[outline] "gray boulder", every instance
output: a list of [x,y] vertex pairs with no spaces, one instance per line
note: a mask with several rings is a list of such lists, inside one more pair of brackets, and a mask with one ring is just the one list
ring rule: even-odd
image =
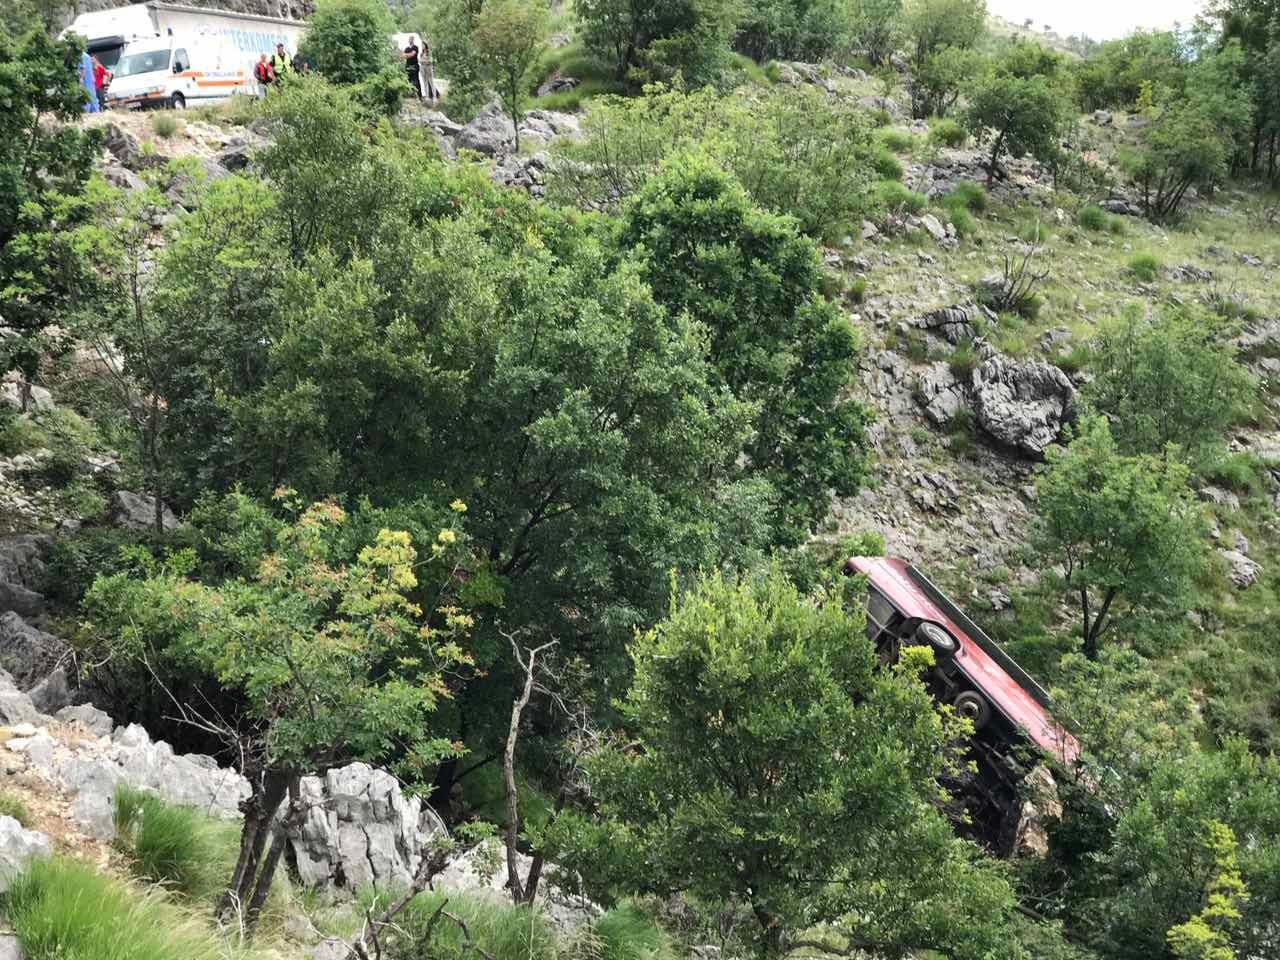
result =
[[460,148],[470,149],[489,156],[499,156],[510,152],[514,143],[515,129],[511,121],[496,103],[491,103],[473,120],[459,131],[456,138],[456,145]]
[[110,735],[114,725],[111,717],[91,704],[86,703],[72,706],[66,706],[58,710],[55,714],[55,718],[65,723],[76,723],[86,730],[101,736]]
[[44,612],[45,600],[39,590],[43,583],[45,572],[44,556],[52,540],[44,535],[25,534],[0,539],[0,611],[12,611],[24,617],[34,616]]
[[67,650],[64,641],[32,626],[16,612],[8,611],[0,615],[0,661],[10,673],[15,684],[20,689],[28,689],[41,681],[53,671]]
[[[143,530],[153,529],[155,518],[155,498],[122,490],[118,490],[112,496],[109,515],[112,523],[116,526],[128,529]],[[179,526],[178,520],[167,506],[162,506],[162,524],[165,531],[172,531]]]
[[115,123],[107,123],[103,144],[109,153],[124,167],[135,172],[139,172],[146,169],[163,167],[168,162],[167,158],[157,153],[144,153],[138,139]]
[[1228,565],[1229,576],[1238,589],[1247,589],[1256,583],[1261,575],[1262,569],[1261,565],[1237,550],[1218,549],[1218,551]]
[[[439,890],[462,892],[497,903],[509,903],[505,852],[493,841],[475,847],[453,861],[435,878],[434,887]],[[548,919],[561,931],[572,932],[597,920],[604,912],[599,906],[585,897],[568,893],[559,883],[560,871],[554,864],[547,864],[538,894],[538,904]],[[521,877],[527,877],[532,858],[516,853],[517,868]]]
[[251,161],[254,145],[244,138],[233,138],[224,149],[218,152],[215,156],[216,163],[227,171],[237,172],[245,169]]
[[302,826],[291,840],[300,879],[308,886],[329,887],[351,893],[367,885],[385,888],[406,886],[411,882],[434,837],[448,835],[442,820],[417,797],[405,798],[394,776],[360,762],[327,772],[324,777],[306,777],[301,783]]
[[117,163],[107,163],[102,166],[101,171],[104,180],[109,184],[120,189],[128,191],[140,191],[145,189],[146,185],[142,178],[127,168]]
[[51,715],[68,706],[72,698],[65,670],[61,667],[57,667],[47,676],[28,692],[34,706],[42,713]]
[[16,936],[9,934],[0,935],[0,960],[25,960],[25,954]]
[[891,98],[880,96],[862,97],[858,102],[859,106],[872,110],[884,110],[892,119],[899,119],[904,113],[897,103]]
[[43,833],[26,829],[15,818],[0,815],[0,892],[7,891],[10,883],[32,859],[37,857],[48,858],[52,852],[49,838]]
[[575,89],[579,84],[578,78],[555,75],[549,78],[537,87],[536,97],[542,97],[557,93],[565,92]]
[[981,314],[979,306],[972,304],[963,304],[939,308],[920,317],[915,324],[919,327],[942,337],[954,345],[966,339],[971,340],[977,336],[975,322]]
[[946,362],[938,361],[917,378],[913,393],[922,406],[928,419],[937,426],[942,427],[951,422],[968,403],[967,391],[964,384],[955,377]]
[[445,137],[456,136],[462,129],[461,125],[454,122],[441,111],[427,111],[421,119],[424,124],[431,127],[438,134]]
[[829,93],[834,93],[836,89],[833,83],[826,78],[814,65],[801,62],[792,61],[790,65],[797,75],[807,83],[819,87]]
[[0,723],[10,726],[26,723],[33,724],[42,721],[42,716],[33,704],[30,697],[17,689],[12,678],[7,672],[0,670]]
[[1099,126],[1113,126],[1113,115],[1109,111],[1103,110],[1096,110],[1093,115],[1093,122]]
[[1059,368],[1037,360],[1015,360],[998,354],[988,359],[973,371],[972,382],[973,401],[977,421],[981,428],[1000,443],[1036,458],[1041,458],[1049,445],[1056,441],[1064,424],[1073,417],[1076,393],[1074,386]]
[[931,236],[935,240],[940,242],[946,239],[948,235],[946,230],[940,221],[932,214],[925,214],[921,219],[921,223],[923,227]]

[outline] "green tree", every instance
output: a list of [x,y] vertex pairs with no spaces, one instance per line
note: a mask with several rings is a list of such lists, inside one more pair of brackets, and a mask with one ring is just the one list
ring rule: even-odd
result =
[[801,543],[829,510],[831,494],[847,495],[856,490],[866,470],[864,427],[870,413],[847,395],[859,342],[845,317],[823,296],[822,266],[816,246],[798,233],[792,221],[755,209],[742,187],[703,157],[676,158],[641,191],[623,214],[619,243],[642,252],[644,275],[658,299],[674,315],[688,315],[706,330],[710,357],[725,387],[755,412],[754,432],[742,451],[748,476],[767,479],[779,496],[770,518],[778,542]]
[[744,6],[734,43],[736,49],[757,61],[772,59],[797,60],[811,62],[828,58],[835,50],[848,42],[850,31],[849,5],[841,0],[761,0]]
[[495,90],[515,129],[515,151],[520,152],[519,130],[528,96],[531,73],[545,44],[548,25],[547,7],[542,0],[488,0],[474,20],[472,41],[477,55],[481,74]]
[[[249,930],[256,924],[290,832],[299,828],[306,811],[292,806],[281,822],[275,815],[285,797],[298,800],[300,779],[357,760],[378,763],[398,754],[418,775],[455,750],[431,720],[439,702],[449,695],[444,676],[467,658],[460,644],[471,621],[448,600],[457,586],[460,537],[451,525],[418,550],[407,533],[383,529],[349,558],[341,547],[345,512],[330,502],[302,510],[295,522],[280,526],[253,574],[208,584],[191,577],[195,556],[182,551],[160,564],[142,550],[133,551],[140,575],[122,573],[98,580],[86,596],[85,609],[103,648],[113,657],[158,665],[157,674],[172,670],[206,678],[224,691],[223,709],[207,711],[174,698],[174,708],[185,722],[216,729],[252,787],[244,811],[239,858],[219,909],[240,912]],[[408,596],[427,577],[439,592],[438,609],[425,611]]]
[[92,206],[82,198],[100,143],[100,134],[81,132],[75,124],[86,98],[75,73],[81,48],[74,40],[54,41],[42,31],[30,31],[16,39],[11,35],[0,36],[0,156],[0,313],[9,332],[0,348],[0,366],[21,371],[29,382],[37,376],[43,355],[67,345],[53,328],[62,323],[69,308],[92,293],[92,274],[76,251],[75,234],[92,216]]
[[1040,517],[1036,537],[1039,548],[1063,568],[1064,588],[1078,601],[1084,653],[1096,660],[1102,637],[1117,620],[1121,610],[1173,613],[1187,609],[1192,580],[1199,567],[1201,515],[1187,484],[1188,470],[1175,457],[1125,456],[1118,451],[1105,417],[1083,417],[1067,447],[1053,447],[1046,453],[1047,467],[1037,481]]
[[894,51],[901,36],[903,4],[902,0],[851,0],[851,32],[866,51],[868,58],[873,66],[879,66],[885,63]]
[[[777,568],[755,577],[701,576],[683,596],[673,596],[669,617],[633,643],[634,680],[622,706],[625,727],[617,742],[588,759],[588,781],[601,818],[594,822],[570,816],[559,842],[575,848],[583,863],[595,863],[624,889],[687,893],[715,904],[736,898],[751,906],[763,951],[770,956],[805,945],[823,952],[853,949],[891,956],[926,948],[959,958],[1016,956],[1007,932],[1014,903],[1008,883],[953,833],[935,808],[941,794],[934,778],[946,767],[961,721],[937,711],[917,674],[933,656],[924,648],[908,648],[897,668],[883,669],[865,636],[861,610],[847,608],[838,594],[801,595]],[[826,933],[807,939],[804,934],[825,925]]]
[[954,107],[962,92],[985,67],[984,57],[974,50],[955,47],[947,47],[930,54],[911,74],[907,85],[912,101],[912,116],[922,117],[931,116],[944,117]]
[[358,84],[393,67],[393,53],[389,40],[395,27],[386,3],[381,0],[318,0],[315,11],[308,20],[307,30],[299,53],[309,59],[317,71],[333,82],[348,85]]
[[911,58],[913,66],[918,69],[933,55],[948,47],[967,49],[974,47],[985,32],[987,11],[985,0],[906,0],[903,13],[903,30],[911,46]]
[[1237,842],[1233,832],[1226,824],[1210,820],[1204,844],[1211,851],[1216,871],[1206,885],[1204,893],[1205,904],[1202,910],[1186,922],[1171,928],[1167,934],[1170,948],[1177,960],[1236,960],[1237,955],[1232,947],[1230,931],[1242,917],[1240,907],[1248,898],[1248,891],[1241,877],[1237,855]]
[[1060,152],[1060,140],[1073,114],[1070,98],[1063,86],[1057,67],[1057,58],[1032,44],[1019,44],[980,76],[967,92],[968,106],[963,115],[964,126],[976,137],[990,131],[992,144],[987,164],[987,181],[990,186],[1005,152],[1017,158],[1029,154],[1048,164]]
[[1222,336],[1221,323],[1200,312],[1174,308],[1157,309],[1149,317],[1135,305],[1099,329],[1092,351],[1093,380],[1085,387],[1084,396],[1093,407],[1109,416],[1117,448],[1123,453],[1163,455],[1170,446],[1177,446],[1194,465],[1204,463],[1223,443],[1228,429],[1244,414],[1255,387],[1247,370],[1237,362],[1234,350]]
[[688,83],[698,86],[717,80],[725,65],[730,43],[737,26],[739,13],[737,0],[672,0],[662,3],[653,3],[646,0],[577,0],[574,8],[587,48],[614,66],[617,77],[638,82],[669,79],[679,71]]

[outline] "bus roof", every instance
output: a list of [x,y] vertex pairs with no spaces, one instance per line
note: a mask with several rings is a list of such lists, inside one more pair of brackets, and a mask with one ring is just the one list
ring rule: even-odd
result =
[[906,617],[932,621],[943,626],[958,640],[959,648],[955,656],[956,666],[1015,726],[1025,731],[1032,741],[1065,763],[1073,762],[1079,753],[1079,743],[1050,715],[1051,701],[1046,692],[1006,653],[966,616],[923,574],[904,560],[880,557],[852,557],[846,565],[846,572],[863,574]]

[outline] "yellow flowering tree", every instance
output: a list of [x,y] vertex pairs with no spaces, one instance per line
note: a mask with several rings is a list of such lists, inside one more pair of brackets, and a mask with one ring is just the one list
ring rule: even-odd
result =
[[[159,667],[157,676],[183,670],[214,682],[230,698],[215,713],[173,700],[184,720],[220,736],[234,752],[253,792],[242,805],[244,817],[239,858],[223,899],[222,910],[240,912],[251,929],[260,912],[298,810],[291,805],[283,819],[275,816],[286,798],[296,799],[301,778],[358,760],[376,763],[391,758],[422,771],[454,754],[459,747],[438,734],[432,718],[439,703],[450,696],[446,674],[469,661],[462,644],[472,621],[451,599],[463,558],[459,533],[446,526],[420,552],[407,531],[382,528],[352,554],[346,512],[334,502],[319,502],[301,510],[294,521],[278,526],[253,575],[236,576],[211,585],[193,576],[197,557],[187,550],[159,562],[140,551],[135,558],[138,571],[99,579],[86,597],[86,608],[104,647],[116,656]],[[414,600],[429,583],[440,600],[427,611]]]

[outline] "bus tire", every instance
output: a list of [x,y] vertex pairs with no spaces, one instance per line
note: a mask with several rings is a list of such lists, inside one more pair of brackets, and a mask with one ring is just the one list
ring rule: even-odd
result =
[[174,93],[170,101],[170,108],[178,112],[184,110],[186,105],[184,96],[180,93]]
[[954,701],[954,707],[957,714],[968,719],[972,722],[975,731],[981,730],[989,722],[991,715],[991,707],[987,700],[980,694],[971,690],[967,690],[960,693]]
[[941,660],[954,656],[958,649],[959,644],[955,637],[938,624],[926,621],[917,626],[914,636],[915,642],[920,645],[929,646],[934,652],[936,659]]

